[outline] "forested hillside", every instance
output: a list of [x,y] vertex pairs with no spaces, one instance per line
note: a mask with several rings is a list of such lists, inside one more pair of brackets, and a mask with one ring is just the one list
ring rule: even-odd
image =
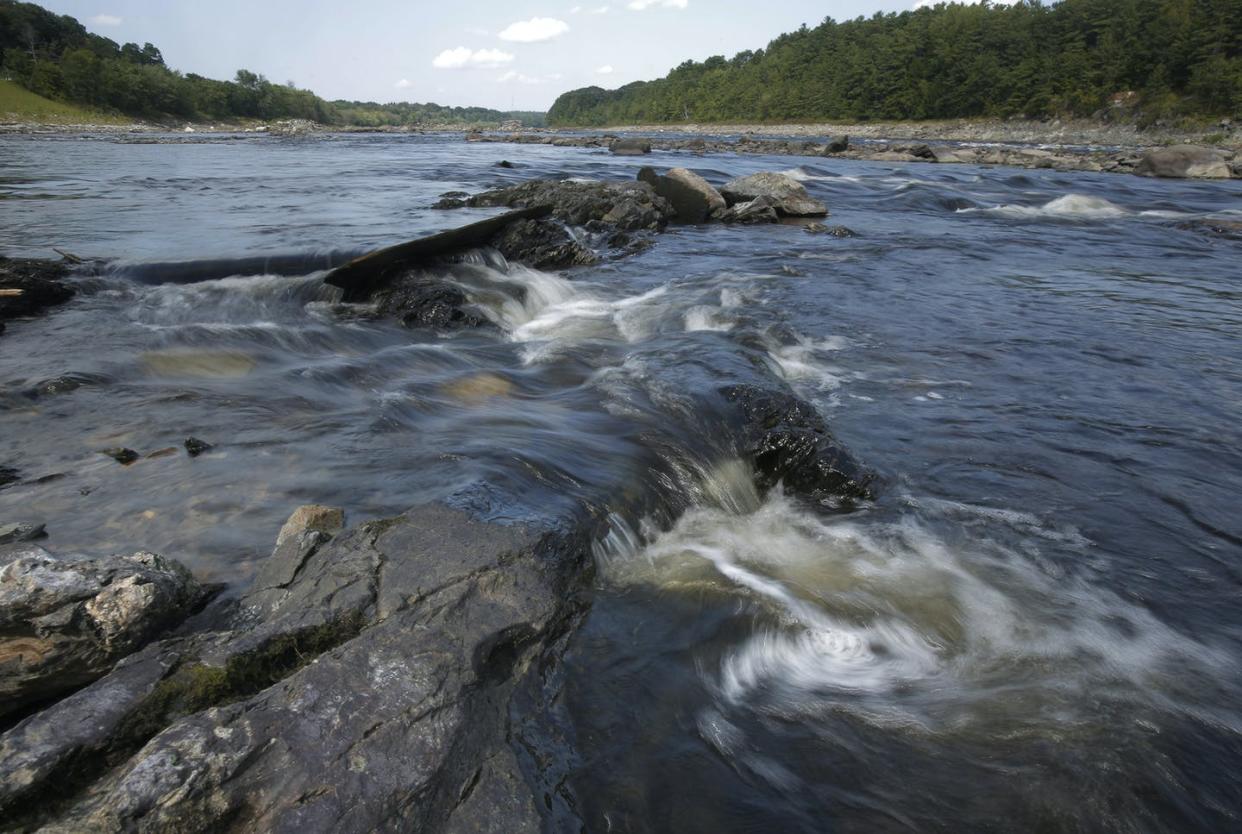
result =
[[240,69],[232,81],[219,81],[192,74],[183,74],[167,67],[159,49],[151,44],[121,44],[87,31],[76,18],[54,14],[35,4],[0,0],[0,75],[43,97],[139,117],[196,120],[278,119],[299,118],[327,124],[371,126],[433,124],[466,124],[501,122],[514,117],[531,124],[542,119],[540,114],[510,114],[488,109],[445,107],[433,104],[382,104],[353,102],[327,102],[310,91],[288,84],[271,83],[263,75]]
[[861,120],[929,119],[986,116],[1088,115],[1118,105],[1144,119],[1186,115],[1234,116],[1242,110],[1242,0],[1066,0],[1049,6],[1034,0],[1022,0],[1010,6],[952,4],[837,23],[828,17],[820,25],[780,36],[763,49],[683,63],[661,80],[634,83],[611,91],[592,86],[560,95],[547,116],[550,124],[567,126],[662,122]]

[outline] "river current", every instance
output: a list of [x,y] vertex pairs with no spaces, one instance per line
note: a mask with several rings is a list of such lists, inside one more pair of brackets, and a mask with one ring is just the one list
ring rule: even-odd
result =
[[[204,579],[243,589],[292,508],[311,502],[345,507],[351,523],[398,513],[420,502],[494,487],[489,512],[520,520],[654,476],[644,460],[669,460],[684,513],[654,517],[614,505],[611,533],[595,544],[594,604],[567,648],[555,722],[569,755],[559,796],[592,831],[1223,831],[1242,827],[1242,510],[1242,243],[1195,227],[1202,218],[1242,218],[1242,183],[1169,181],[1049,171],[665,152],[634,160],[590,149],[464,143],[457,137],[333,137],[288,142],[266,137],[172,137],[160,145],[89,137],[0,139],[0,253],[49,258],[52,246],[110,263],[70,305],[0,335],[0,462],[23,477],[0,492],[0,519],[46,522],[49,549],[97,554],[149,549],[180,559]],[[493,210],[433,211],[437,195],[542,177],[632,178],[642,164],[690,167],[714,182],[766,169],[792,173],[857,236],[810,235],[798,227],[673,227],[640,255],[555,275],[521,268],[483,252],[450,269],[497,327],[447,335],[402,328],[341,306],[320,268],[347,255],[480,219]],[[693,410],[693,392],[755,371],[754,359],[822,412],[843,444],[882,477],[877,501],[845,512],[754,490],[745,465]],[[145,455],[124,467],[99,451],[120,445]],[[228,261],[271,256],[270,265],[231,275]],[[187,435],[215,445],[196,459],[178,450]]]

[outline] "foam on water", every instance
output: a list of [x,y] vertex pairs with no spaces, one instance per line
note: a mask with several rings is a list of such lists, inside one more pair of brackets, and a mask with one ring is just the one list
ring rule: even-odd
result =
[[[1021,553],[982,536],[968,547],[952,546],[934,532],[924,516],[910,512],[891,522],[816,517],[778,494],[745,516],[721,509],[697,509],[685,515],[670,532],[650,533],[646,548],[613,553],[601,562],[604,579],[620,585],[641,584],[733,605],[754,624],[751,635],[725,652],[717,667],[703,669],[721,710],[756,709],[786,715],[834,710],[854,713],[865,720],[940,731],[989,722],[1002,715],[1014,726],[1068,727],[1086,719],[1102,700],[1185,705],[1189,688],[1215,683],[1232,661],[1221,651],[1181,635],[1146,610],[1085,579],[1043,566],[1023,547]],[[995,526],[1016,525],[1024,535],[1043,526],[1031,514],[953,504],[945,508],[953,519],[966,515]],[[1046,536],[1087,549],[1089,541],[1055,529]],[[919,512],[936,513],[938,504],[925,500]]]
[[1073,219],[1100,220],[1115,219],[1130,216],[1131,212],[1103,198],[1071,193],[1056,198],[1042,205],[1030,206],[1008,204],[987,208],[962,208],[955,211],[960,214],[983,213],[1021,219]]

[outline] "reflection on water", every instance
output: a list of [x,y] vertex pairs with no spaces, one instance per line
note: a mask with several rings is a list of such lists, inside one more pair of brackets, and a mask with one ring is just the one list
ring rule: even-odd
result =
[[[1242,810],[1239,672],[1242,457],[1238,243],[1195,228],[1195,219],[1236,215],[1241,186],[967,167],[810,160],[792,171],[857,238],[818,237],[790,227],[673,229],[641,256],[562,274],[540,273],[480,252],[441,267],[495,327],[439,336],[379,320],[320,281],[335,258],[482,217],[427,209],[439,193],[534,177],[632,177],[640,164],[688,165],[715,182],[758,170],[788,170],[790,160],[658,153],[636,161],[586,149],[506,146],[518,170],[494,169],[496,148],[432,136],[148,145],[11,137],[1,140],[0,245],[10,255],[46,255],[49,245],[114,261],[85,294],[47,319],[12,324],[0,340],[0,465],[18,468],[23,480],[0,491],[0,519],[47,522],[51,548],[100,553],[148,548],[181,558],[202,577],[242,587],[292,507],[311,502],[343,506],[355,522],[473,488],[485,512],[514,519],[549,514],[584,500],[611,517],[610,533],[596,545],[598,589],[546,716],[521,732],[565,758],[563,780],[548,802],[572,807],[592,831],[1229,830]],[[848,514],[829,514],[777,493],[761,498],[708,394],[721,385],[776,376],[826,412],[841,440],[885,478],[878,501]],[[681,517],[640,502],[651,483]],[[127,467],[100,452],[121,445],[143,455]],[[187,435],[215,445],[194,459],[180,448]]]

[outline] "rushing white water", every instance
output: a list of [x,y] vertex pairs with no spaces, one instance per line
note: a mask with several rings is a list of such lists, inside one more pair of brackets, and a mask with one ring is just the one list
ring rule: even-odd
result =
[[617,538],[600,551],[604,577],[619,586],[643,585],[667,594],[692,594],[719,606],[731,598],[755,624],[751,636],[726,651],[717,669],[703,668],[723,710],[750,708],[786,714],[838,709],[877,723],[906,725],[930,732],[956,730],[1007,715],[1013,728],[1067,726],[1086,720],[1099,698],[1139,701],[1216,677],[1231,662],[1225,653],[1178,633],[1144,609],[1089,581],[1031,558],[1040,537],[1088,553],[1091,544],[1075,532],[1051,529],[1029,514],[926,500],[910,503],[921,513],[945,511],[959,520],[965,515],[1012,526],[1028,535],[1029,547],[1021,554],[984,538],[966,547],[948,545],[913,511],[894,521],[826,519],[809,514],[787,498],[775,494],[752,513],[710,507],[691,511],[668,532],[648,532],[650,544],[638,550],[634,534]]

